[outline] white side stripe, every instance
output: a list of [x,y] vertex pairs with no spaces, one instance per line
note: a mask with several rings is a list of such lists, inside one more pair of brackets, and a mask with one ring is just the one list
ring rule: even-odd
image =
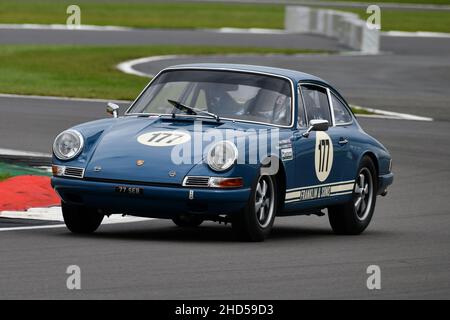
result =
[[298,199],[297,197],[293,199],[288,199],[286,195],[285,205],[286,204],[296,202],[300,202],[310,200],[317,200],[326,199],[330,197],[345,195],[352,194],[353,192],[353,190],[349,191],[343,192],[331,194],[329,195],[331,196],[327,197],[319,198],[303,200]]
[[300,197],[300,191],[296,191],[296,192],[287,193],[286,196],[286,200],[288,200],[298,198]]
[[343,192],[339,193],[335,193],[330,196],[337,196],[351,194],[353,193],[353,189],[352,191]]
[[354,180],[350,180],[348,181],[344,181],[332,183],[325,184],[321,184],[309,186],[297,188],[289,189],[285,191],[288,193],[294,191],[298,191],[300,190],[313,188],[318,187],[332,186],[344,184],[348,184],[350,183],[354,184],[355,181]]
[[344,191],[348,191],[353,190],[354,186],[354,183],[348,183],[350,184],[346,184],[334,186],[331,187],[331,193],[341,192]]
[[294,189],[287,190],[285,198],[285,203],[289,203],[309,200],[313,200],[324,199],[335,196],[339,196],[343,195],[352,194],[353,192],[355,181],[351,180],[347,181],[333,183],[316,185]]

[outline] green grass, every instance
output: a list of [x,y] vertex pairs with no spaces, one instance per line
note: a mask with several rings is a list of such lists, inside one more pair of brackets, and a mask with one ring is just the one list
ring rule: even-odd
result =
[[[66,10],[67,6],[75,2],[81,7],[81,24],[114,25],[144,28],[217,28],[221,27],[256,28],[283,28],[284,22],[284,5],[207,3],[180,3],[148,2],[141,0],[128,1],[80,0],[75,1],[69,0],[52,1],[48,0],[0,0],[0,23],[12,23],[65,24],[67,17]],[[382,10],[382,30],[421,31],[450,32],[450,12],[440,11],[420,11]],[[425,3],[432,4],[450,4],[450,0],[378,0],[377,2]],[[363,9],[349,9],[344,10],[358,13],[364,19],[367,15]]]
[[6,173],[0,173],[0,181],[6,180],[7,179],[11,177],[12,176]]
[[79,5],[81,9],[81,23],[97,25],[115,25],[146,28],[204,28],[237,27],[246,28],[250,27],[271,28],[283,28],[284,6],[280,5],[225,4],[221,3],[176,3],[129,1],[71,0],[52,1],[48,0],[33,1],[29,0],[0,0],[0,23],[14,23],[65,24],[68,16],[66,12],[67,6],[74,3]]
[[[381,10],[381,23],[382,31],[387,31],[391,30],[400,31],[408,31],[413,32],[418,31],[441,32],[450,32],[450,11],[414,11],[392,10]],[[363,20],[367,19],[370,16],[362,9],[344,9],[346,10],[337,9],[337,10],[353,12],[358,14]]]
[[20,175],[33,175],[48,176],[52,175],[48,171],[38,168],[30,167],[22,165],[17,165],[9,163],[0,162],[0,181],[2,181],[8,179],[8,178]]
[[353,113],[363,115],[375,115],[376,113],[369,111],[360,106],[350,105],[351,109],[352,109]]
[[46,95],[75,97],[121,99],[134,99],[148,81],[148,79],[131,75],[124,74],[116,69],[117,64],[126,60],[147,56],[171,54],[257,54],[278,53],[287,54],[324,52],[325,51],[278,49],[252,48],[191,46],[38,46],[7,45],[9,46],[0,46],[0,92],[5,93]]
[[374,4],[379,3],[392,3],[413,4],[433,4],[444,5],[448,5],[450,4],[450,0],[372,0],[374,1],[366,0],[336,0],[336,1],[357,2]]

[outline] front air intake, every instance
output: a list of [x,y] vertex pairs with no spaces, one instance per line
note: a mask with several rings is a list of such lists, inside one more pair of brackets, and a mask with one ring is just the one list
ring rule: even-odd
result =
[[183,184],[183,186],[194,187],[208,187],[209,185],[209,183],[210,177],[200,176],[188,176],[184,179]]
[[78,178],[83,178],[84,174],[84,168],[72,167],[65,167],[64,174],[64,176]]

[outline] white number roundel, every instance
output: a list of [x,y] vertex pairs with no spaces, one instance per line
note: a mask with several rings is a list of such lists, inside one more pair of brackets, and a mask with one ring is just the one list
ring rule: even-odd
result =
[[315,157],[315,170],[317,178],[321,182],[325,181],[328,177],[332,167],[333,161],[333,146],[332,141],[327,133],[320,131],[316,132]]
[[191,139],[190,134],[180,131],[154,131],[156,132],[151,132],[143,134],[137,137],[137,141],[142,144],[149,146],[159,147],[172,146],[180,144],[187,142]]

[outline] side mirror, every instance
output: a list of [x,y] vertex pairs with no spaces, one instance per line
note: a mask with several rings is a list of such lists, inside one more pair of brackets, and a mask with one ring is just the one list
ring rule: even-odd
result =
[[302,134],[304,137],[308,137],[311,131],[327,131],[329,127],[329,123],[328,120],[320,119],[314,119],[310,121],[308,129]]
[[118,111],[120,107],[117,104],[110,102],[107,103],[106,112],[111,115],[115,118],[119,117],[118,116]]

